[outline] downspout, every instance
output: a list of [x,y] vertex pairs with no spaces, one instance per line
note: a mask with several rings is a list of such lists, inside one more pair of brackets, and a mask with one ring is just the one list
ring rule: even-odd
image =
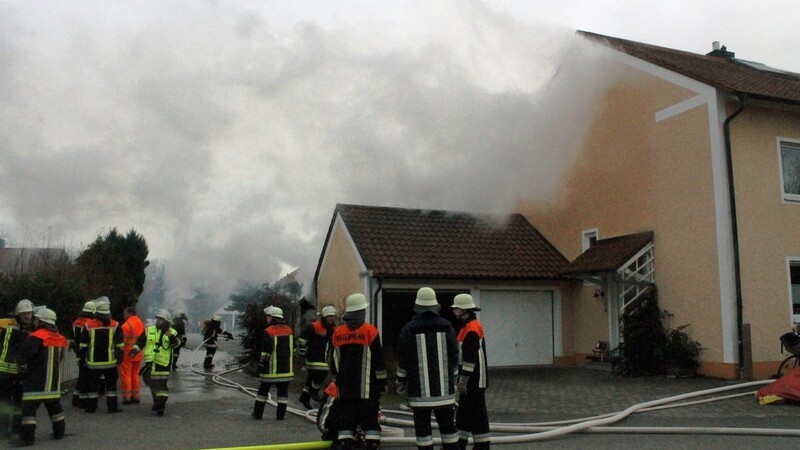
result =
[[735,287],[736,295],[737,327],[738,355],[739,377],[741,379],[743,375],[743,342],[742,338],[743,332],[743,306],[740,265],[739,239],[736,206],[735,188],[732,155],[732,149],[730,133],[730,124],[744,109],[746,105],[746,94],[739,92],[738,97],[740,105],[736,111],[726,118],[723,125],[725,149],[727,161],[728,191],[730,203],[734,268]]
[[371,323],[377,327],[377,317],[378,313],[377,308],[377,302],[378,296],[382,289],[382,279],[377,278],[378,284],[378,289],[374,292],[372,302],[372,311],[373,319]]

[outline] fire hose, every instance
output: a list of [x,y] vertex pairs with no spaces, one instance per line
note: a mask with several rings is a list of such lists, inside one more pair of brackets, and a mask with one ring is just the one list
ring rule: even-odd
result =
[[[490,423],[490,430],[494,432],[509,433],[523,433],[510,436],[492,436],[492,444],[514,444],[547,440],[574,433],[635,434],[688,434],[707,435],[711,434],[730,435],[775,436],[800,437],[800,430],[795,429],[721,427],[651,427],[647,426],[631,427],[608,426],[636,413],[701,404],[749,395],[753,395],[753,391],[684,402],[680,401],[768,384],[774,380],[760,380],[687,393],[639,403],[617,412],[583,418],[559,421],[532,423]],[[194,368],[194,360],[197,350],[204,345],[206,340],[195,349],[190,362],[191,370],[198,374],[211,377],[214,383],[239,390],[255,398],[257,389],[248,387],[224,377],[225,374],[240,370],[244,367],[240,365],[216,374],[211,374]],[[240,447],[231,447],[227,450],[242,449],[252,450],[285,449],[306,449],[329,448],[332,441],[316,441],[312,442]],[[413,427],[413,421],[388,417],[388,415],[411,416],[411,412],[396,410],[383,410],[382,424],[403,427]],[[382,437],[380,446],[416,446],[415,437]],[[311,422],[316,423],[316,410],[305,411],[290,406],[286,412],[302,417]],[[278,405],[268,394],[267,403],[274,407]],[[441,439],[435,438],[434,445],[441,445]]]

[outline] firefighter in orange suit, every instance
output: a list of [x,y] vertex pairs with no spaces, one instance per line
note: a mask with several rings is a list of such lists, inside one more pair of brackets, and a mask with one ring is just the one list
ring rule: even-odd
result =
[[488,381],[486,348],[484,334],[482,327],[476,316],[476,312],[480,311],[469,294],[459,294],[454,299],[453,307],[454,314],[463,325],[457,337],[460,353],[459,375],[457,385],[459,393],[459,405],[456,415],[456,426],[459,432],[459,444],[461,449],[466,449],[470,434],[472,436],[475,450],[484,450],[490,448],[489,420],[486,405],[485,392],[488,387]]
[[62,439],[65,434],[65,415],[60,401],[61,387],[60,364],[67,346],[67,339],[59,333],[56,327],[56,313],[42,306],[34,314],[34,323],[35,331],[26,337],[17,356],[17,361],[24,374],[22,401],[22,415],[19,438],[11,443],[20,446],[34,445],[37,422],[37,409],[43,402],[50,418],[54,439]]
[[380,395],[385,391],[387,376],[379,332],[375,326],[365,322],[367,305],[366,298],[361,294],[351,294],[346,301],[346,308],[343,317],[344,324],[336,328],[332,338],[333,354],[332,375],[338,388],[340,407],[338,438],[333,448],[347,450],[353,448],[356,435],[356,428],[360,425],[365,435],[365,449],[375,449],[379,447],[381,427],[378,420]]
[[293,361],[294,345],[292,328],[285,323],[282,308],[271,306],[264,309],[269,326],[264,330],[259,363],[260,384],[253,410],[252,417],[258,420],[262,419],[264,410],[271,385],[275,383],[277,390],[277,420],[283,420],[288,406],[288,394],[289,384],[293,379]]
[[139,373],[143,355],[142,353],[138,353],[133,356],[130,353],[137,340],[145,332],[145,327],[141,319],[137,316],[135,307],[129,306],[123,312],[123,316],[125,320],[121,328],[122,329],[124,346],[122,360],[119,366],[119,374],[121,379],[122,397],[122,403],[123,405],[140,403],[140,378]]

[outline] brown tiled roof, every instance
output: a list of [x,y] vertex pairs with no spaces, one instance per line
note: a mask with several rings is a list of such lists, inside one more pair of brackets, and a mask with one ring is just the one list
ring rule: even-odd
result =
[[632,56],[686,76],[724,91],[735,94],[744,93],[751,97],[767,100],[792,103],[800,103],[800,74],[771,70],[765,66],[748,62],[741,59],[702,55],[588,32],[578,31],[580,35]]
[[640,233],[599,240],[571,263],[561,273],[566,276],[571,276],[595,274],[615,271],[653,240],[653,233],[648,231]]
[[486,216],[460,212],[350,205],[338,204],[334,216],[340,214],[367,268],[373,270],[373,276],[440,278],[524,279],[555,279],[568,263],[565,257],[538,232],[522,215]]

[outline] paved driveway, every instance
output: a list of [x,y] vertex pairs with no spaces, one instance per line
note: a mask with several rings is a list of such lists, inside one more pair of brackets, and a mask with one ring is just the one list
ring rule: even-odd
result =
[[[275,420],[272,410],[268,409],[262,422],[250,419],[253,399],[243,393],[214,384],[209,377],[193,373],[188,366],[192,353],[184,352],[181,356],[180,369],[170,381],[171,395],[165,416],[160,418],[151,414],[147,391],[144,404],[126,407],[122,414],[108,415],[101,406],[96,414],[88,414],[69,406],[69,395],[62,400],[67,416],[67,437],[62,441],[53,441],[49,434],[50,424],[43,407],[39,409],[38,448],[118,449],[185,449],[231,447],[315,441],[320,437],[315,425],[300,417],[290,415],[282,423]],[[580,418],[622,410],[634,404],[684,393],[731,385],[735,382],[708,379],[618,378],[608,372],[574,368],[532,368],[534,369],[493,371],[487,398],[491,422],[526,423]],[[635,414],[616,425],[623,426],[676,426],[800,428],[800,407],[793,405],[759,406],[753,397],[748,396],[695,406]],[[800,439],[787,437],[717,436],[650,434],[574,434],[543,442],[494,446],[501,449],[556,448],[604,449],[621,448],[685,448],[720,449],[741,448],[776,449],[795,448]],[[215,360],[217,373],[234,362],[230,355],[237,350],[236,341],[223,342]],[[257,387],[257,380],[240,373],[231,373],[230,378],[248,386]],[[401,399],[390,395],[383,402],[384,409],[396,409]],[[299,392],[290,392],[290,406],[299,407],[296,399]],[[203,353],[194,358],[195,363],[202,363]],[[405,429],[406,436],[413,436],[413,429]]]

